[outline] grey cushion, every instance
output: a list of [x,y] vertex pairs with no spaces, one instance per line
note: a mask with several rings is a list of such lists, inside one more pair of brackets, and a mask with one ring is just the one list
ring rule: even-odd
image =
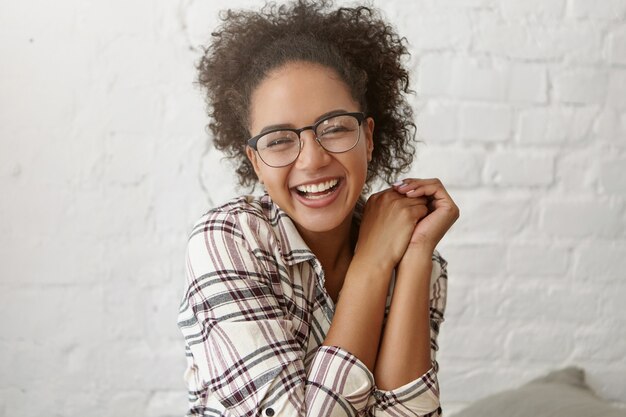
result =
[[549,417],[626,417],[626,410],[614,407],[593,393],[585,382],[584,371],[576,367],[569,367],[561,370],[554,371],[545,376],[535,379],[516,389],[501,392],[481,399],[453,415],[453,417]]

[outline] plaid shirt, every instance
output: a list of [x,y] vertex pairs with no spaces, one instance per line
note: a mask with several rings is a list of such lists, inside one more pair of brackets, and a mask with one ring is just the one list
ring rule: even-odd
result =
[[[184,375],[188,387],[190,407],[187,416],[441,416],[436,355],[439,326],[444,319],[447,286],[446,261],[434,251],[430,291],[431,355],[432,366],[425,374],[402,386],[388,391],[377,389],[372,372],[354,355],[340,347],[322,345],[331,324],[335,306],[324,287],[324,274],[321,264],[302,239],[290,218],[266,194],[262,197],[242,196],[207,212],[196,222],[189,237],[187,249],[187,282],[178,317],[178,325],[184,335],[188,367]],[[365,202],[359,199],[353,220],[359,224]],[[386,304],[385,323],[396,277],[392,277]]]

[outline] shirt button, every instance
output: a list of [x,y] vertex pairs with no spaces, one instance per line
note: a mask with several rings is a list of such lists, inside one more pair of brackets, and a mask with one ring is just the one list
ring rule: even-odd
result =
[[271,408],[267,408],[265,411],[265,415],[268,416],[274,416],[275,413],[273,409]]

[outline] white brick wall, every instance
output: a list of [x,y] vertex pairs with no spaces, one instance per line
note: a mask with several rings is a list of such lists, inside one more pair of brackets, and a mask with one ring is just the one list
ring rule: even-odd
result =
[[[0,232],[0,370],[0,416],[16,417],[49,414],[68,416],[182,416],[186,405],[182,374],[184,367],[183,345],[175,323],[184,277],[184,245],[190,226],[207,208],[236,194],[230,166],[206,143],[203,99],[193,85],[195,61],[225,1],[85,1],[0,0],[0,107]],[[626,0],[604,0],[601,5],[587,0],[377,0],[378,4],[410,43],[420,140],[413,176],[441,178],[463,211],[461,217],[439,247],[449,262],[449,303],[440,339],[442,401],[447,414],[478,397],[520,384],[551,369],[574,363],[586,369],[589,383],[602,396],[614,402],[626,402],[626,135]],[[259,6],[260,0],[229,1],[230,5]]]

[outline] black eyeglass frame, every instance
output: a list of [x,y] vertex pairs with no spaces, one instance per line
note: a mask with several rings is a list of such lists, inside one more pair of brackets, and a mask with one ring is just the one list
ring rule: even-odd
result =
[[[259,156],[264,163],[270,167],[279,168],[291,165],[292,163],[296,161],[302,149],[303,143],[300,134],[306,130],[312,130],[315,135],[315,140],[325,151],[332,153],[342,153],[347,152],[354,148],[358,143],[360,139],[360,129],[363,122],[368,116],[363,112],[344,112],[330,115],[322,119],[311,125],[300,128],[278,128],[269,130],[261,133],[249,139],[247,143]],[[326,121],[341,116],[352,116],[357,120],[359,127],[359,131],[357,139],[352,147],[344,151],[339,152],[328,150],[321,142],[316,133],[315,133],[319,125]],[[257,148],[257,143],[260,138],[268,134],[279,131],[290,131],[297,134],[299,142],[298,152],[293,161],[287,164],[277,166],[268,164],[261,156]]]

